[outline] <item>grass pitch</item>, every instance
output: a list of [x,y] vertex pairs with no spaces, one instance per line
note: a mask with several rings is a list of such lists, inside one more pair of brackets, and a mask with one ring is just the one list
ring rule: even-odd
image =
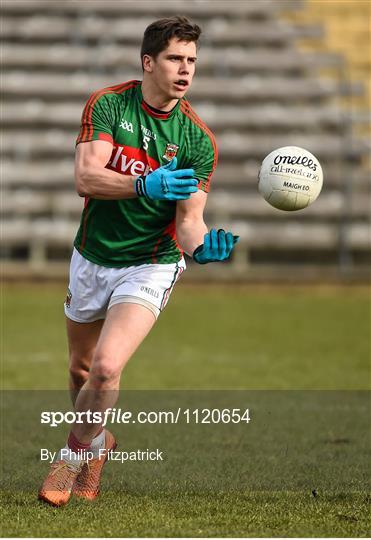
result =
[[[168,463],[168,484],[162,484],[149,472],[148,483],[136,481],[135,468],[128,467],[126,476],[121,465],[109,463],[104,475],[102,496],[92,504],[72,499],[66,508],[53,509],[36,501],[36,490],[48,467],[37,460],[30,436],[21,439],[25,460],[11,465],[19,475],[27,471],[26,489],[14,488],[16,480],[5,473],[3,487],[3,536],[86,536],[90,537],[191,536],[367,536],[369,532],[368,496],[364,476],[366,459],[369,449],[363,423],[352,422],[352,412],[346,412],[348,423],[340,420],[335,406],[333,432],[326,431],[326,438],[314,422],[308,433],[308,457],[314,445],[316,461],[307,462],[295,479],[297,485],[285,487],[285,480],[291,474],[275,463],[275,444],[286,425],[288,448],[297,448],[299,424],[294,423],[289,431],[291,418],[269,425],[268,435],[272,441],[270,465],[265,471],[255,471],[254,488],[249,488],[250,474],[245,484],[237,482],[215,489],[198,489],[192,484],[186,489],[178,463]],[[370,314],[366,288],[278,288],[221,286],[195,287],[180,284],[155,328],[125,369],[122,379],[122,389],[217,389],[345,391],[350,392],[365,390],[368,384]],[[65,294],[65,287],[51,285],[10,285],[5,287],[3,298],[3,387],[15,391],[63,389],[67,387],[67,353],[62,306]],[[263,426],[260,432],[250,431],[252,442],[247,441],[245,462],[260,453],[259,442],[265,438]],[[226,460],[227,474],[238,479],[241,468],[238,455],[235,462]],[[187,456],[191,468],[200,456],[196,446]],[[219,447],[227,458],[231,456],[228,436]],[[367,415],[369,410],[361,407],[357,418]],[[324,460],[337,466],[323,469]],[[256,486],[261,474],[262,488]]]

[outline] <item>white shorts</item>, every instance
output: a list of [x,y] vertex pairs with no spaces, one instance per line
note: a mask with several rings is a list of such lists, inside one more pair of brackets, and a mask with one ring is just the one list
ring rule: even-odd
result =
[[166,264],[146,264],[121,268],[109,268],[95,264],[84,258],[75,248],[71,257],[70,271],[70,282],[64,307],[65,315],[74,322],[87,323],[105,318],[108,309],[114,305],[125,302],[139,304],[151,310],[156,318],[165,307],[176,282],[186,267],[184,257],[178,263]]

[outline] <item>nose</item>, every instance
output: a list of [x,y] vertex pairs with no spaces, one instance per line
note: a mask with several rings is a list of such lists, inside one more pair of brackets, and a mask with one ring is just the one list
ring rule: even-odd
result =
[[189,73],[187,61],[185,59],[180,65],[180,72],[184,74],[188,74]]

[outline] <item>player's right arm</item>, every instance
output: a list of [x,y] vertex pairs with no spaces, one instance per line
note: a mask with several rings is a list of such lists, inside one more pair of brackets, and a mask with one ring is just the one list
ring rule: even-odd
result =
[[168,164],[157,169],[146,176],[136,177],[122,174],[106,168],[112,154],[113,146],[113,131],[116,120],[113,102],[116,98],[115,94],[96,92],[89,99],[83,111],[80,131],[77,141],[75,164],[75,176],[76,190],[80,196],[89,198],[110,200],[127,199],[142,197],[153,200],[175,200],[188,199],[193,192],[197,191],[197,182],[192,169],[184,169],[176,170],[177,163],[175,158]]
[[122,174],[105,168],[111,156],[113,145],[107,141],[97,140],[79,144],[76,151],[75,168],[75,178],[76,190],[80,196],[98,199],[113,200],[143,197],[154,200],[177,200],[188,199],[192,193],[197,191],[197,180],[192,177],[195,172],[191,169],[184,169],[176,170],[176,158],[166,165],[157,169],[145,177],[136,177]]
[[108,200],[127,199],[137,197],[135,186],[135,177],[119,173],[106,168],[106,166],[111,156],[113,147],[111,142],[100,140],[81,143],[77,145],[75,161],[75,183],[77,193],[81,196]]

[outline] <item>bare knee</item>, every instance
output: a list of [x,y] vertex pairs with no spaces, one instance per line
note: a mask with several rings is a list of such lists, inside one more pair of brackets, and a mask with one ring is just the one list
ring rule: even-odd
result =
[[103,323],[101,320],[90,323],[78,323],[66,318],[68,341],[69,345],[70,375],[70,386],[72,390],[79,390],[88,380],[90,368]]
[[71,387],[75,389],[80,389],[85,383],[88,379],[89,375],[89,369],[88,369],[84,367],[77,367],[71,366],[69,371],[70,375],[70,379]]
[[94,388],[103,390],[104,389],[114,389],[118,387],[120,381],[121,371],[121,367],[113,366],[112,360],[104,356],[97,356],[94,360],[89,376],[89,381]]
[[88,379],[90,370],[91,358],[81,356],[74,354],[70,354],[70,366],[69,370],[71,387],[73,388],[80,389],[85,383]]

